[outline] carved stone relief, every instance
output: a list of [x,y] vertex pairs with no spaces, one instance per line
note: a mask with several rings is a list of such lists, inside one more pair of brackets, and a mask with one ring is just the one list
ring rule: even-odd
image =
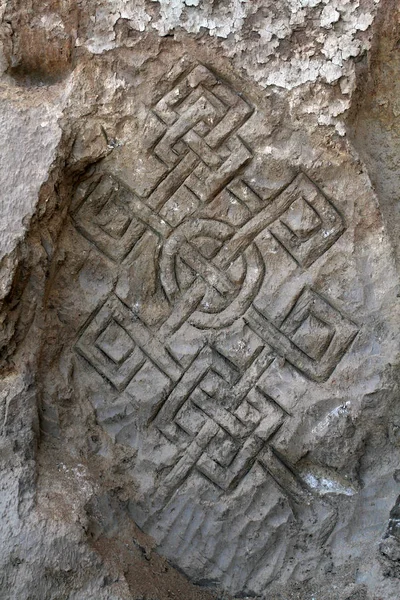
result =
[[[353,253],[353,205],[342,183],[335,192],[336,177],[322,162],[268,153],[265,149],[276,126],[236,84],[222,81],[212,68],[185,58],[165,74],[139,124],[136,158],[130,158],[124,147],[90,171],[77,187],[66,232],[68,251],[49,296],[61,320],[62,359],[54,364],[58,376],[65,361],[72,366],[67,378],[78,396],[90,401],[97,421],[114,443],[134,450],[129,511],[139,527],[154,537],[161,552],[197,581],[215,583],[234,593],[258,593],[276,578],[291,574],[296,537],[303,534],[326,540],[335,529],[337,509],[331,497],[352,497],[359,489],[353,470],[314,461],[309,436],[324,437],[314,429],[335,410],[346,415],[346,403],[360,392],[354,375],[363,363],[371,324],[360,294],[363,287]],[[53,384],[44,383],[44,403],[48,402]]]

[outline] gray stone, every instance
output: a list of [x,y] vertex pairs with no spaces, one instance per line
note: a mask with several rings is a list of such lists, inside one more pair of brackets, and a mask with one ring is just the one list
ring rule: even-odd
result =
[[1,396],[0,597],[6,599],[119,598],[231,598],[349,600],[398,599],[399,582],[398,480],[400,410],[398,406],[399,312],[393,196],[394,174],[386,185],[379,173],[373,140],[362,137],[373,112],[356,102],[377,66],[363,65],[364,55],[378,58],[384,6],[368,0],[361,5],[350,1],[160,2],[109,0],[79,8],[53,0],[45,9],[33,1],[25,8],[11,2],[3,9],[0,116],[7,141],[0,165],[4,207],[1,219],[2,361]]

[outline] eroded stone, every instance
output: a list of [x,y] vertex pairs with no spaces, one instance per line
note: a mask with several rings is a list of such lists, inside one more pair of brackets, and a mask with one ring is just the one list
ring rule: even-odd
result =
[[[261,190],[269,160],[262,152],[270,133],[264,126],[266,116],[245,94],[214,74],[212,70],[187,57],[165,75],[169,88],[162,93],[153,88],[151,107],[138,123],[138,139],[147,147],[146,122],[156,119],[158,134],[150,149],[140,155],[139,183],[135,185],[136,167],[125,148],[117,149],[78,187],[71,217],[79,236],[72,248],[65,233],[60,243],[67,256],[59,275],[67,271],[68,288],[60,294],[56,277],[50,295],[58,311],[58,298],[73,311],[65,317],[70,345],[63,359],[74,365],[72,381],[75,399],[89,399],[101,427],[115,443],[133,449],[136,458],[128,469],[136,488],[129,493],[129,512],[137,524],[156,541],[158,550],[195,581],[210,581],[234,594],[261,594],[270,583],[283,582],[297,569],[305,569],[295,549],[297,536],[327,537],[338,527],[337,504],[357,494],[358,478],[353,456],[355,439],[340,450],[343,462],[336,467],[314,455],[316,431],[321,431],[319,443],[329,445],[330,429],[323,420],[355,419],[364,395],[376,393],[388,356],[377,355],[363,384],[355,374],[367,368],[369,344],[375,344],[376,303],[362,291],[368,286],[382,297],[391,295],[395,278],[389,246],[383,242],[379,216],[358,243],[358,203],[374,211],[374,198],[364,190],[357,196],[360,179],[349,157],[345,171],[328,164],[313,168],[308,162],[274,159],[275,169],[287,179],[266,175],[273,194]],[[70,268],[89,246],[91,257],[113,273],[115,283],[93,301],[82,302],[78,273]],[[374,249],[373,281],[360,268],[365,248]],[[43,382],[60,379],[59,365],[53,366]],[[380,337],[380,345],[390,344],[390,334]],[[388,314],[379,327],[391,328]],[[310,140],[304,155],[314,151]],[[308,553],[319,544],[310,540]]]
[[[355,85],[356,62],[368,48],[377,3],[309,3],[127,2],[117,0],[81,6],[79,15],[65,3],[52,2],[43,7],[8,6],[0,32],[2,81],[10,152],[1,163],[6,192],[15,203],[2,218],[4,376],[0,383],[1,448],[5,458],[1,486],[0,594],[7,598],[196,598],[242,597],[338,600],[397,598],[398,569],[397,510],[400,419],[397,406],[398,321],[397,274],[393,258],[393,224],[389,239],[365,169],[348,140],[342,119]],[[20,143],[25,121],[29,145]],[[41,39],[50,41],[25,54]]]

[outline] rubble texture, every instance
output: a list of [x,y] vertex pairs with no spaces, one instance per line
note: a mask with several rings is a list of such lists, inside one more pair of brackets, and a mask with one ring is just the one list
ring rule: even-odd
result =
[[399,327],[399,150],[400,12],[394,0],[159,0],[103,0],[99,2],[9,0],[0,4],[0,116],[4,140],[0,163],[2,189],[0,221],[1,361],[0,395],[0,598],[6,600],[88,599],[208,600],[246,598],[277,600],[397,600],[400,595],[400,409],[398,399]]

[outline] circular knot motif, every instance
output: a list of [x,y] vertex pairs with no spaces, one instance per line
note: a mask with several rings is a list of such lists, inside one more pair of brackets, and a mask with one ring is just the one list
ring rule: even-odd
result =
[[251,236],[238,236],[235,229],[227,224],[219,221],[206,219],[194,219],[179,226],[167,240],[163,247],[160,262],[160,276],[162,285],[170,303],[175,304],[179,301],[192,307],[193,311],[189,319],[190,323],[200,329],[227,327],[245,313],[258,292],[264,273],[264,265],[261,254]]

